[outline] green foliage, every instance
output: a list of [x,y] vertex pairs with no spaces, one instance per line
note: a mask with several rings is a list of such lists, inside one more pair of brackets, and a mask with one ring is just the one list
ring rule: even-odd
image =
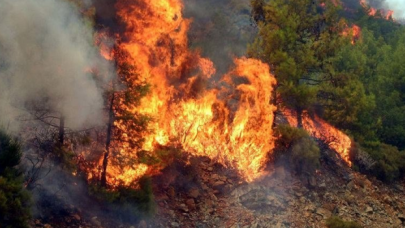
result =
[[275,134],[278,138],[277,143],[281,146],[287,149],[294,143],[299,141],[301,139],[307,137],[309,137],[309,135],[305,130],[298,128],[293,127],[289,125],[278,125],[276,129],[275,130]]
[[345,221],[338,217],[334,216],[327,219],[326,224],[328,228],[359,228],[363,227],[361,226],[357,223],[352,221]]
[[22,154],[21,152],[20,145],[18,142],[12,139],[7,135],[1,131],[0,132],[0,175],[4,174],[6,168],[12,168],[18,165],[20,162]]
[[379,179],[385,182],[392,182],[405,175],[405,152],[401,152],[395,147],[386,144],[382,144],[374,149],[370,149],[368,150],[373,159],[377,162],[374,166],[372,170],[372,174],[376,176]]
[[292,168],[298,173],[302,175],[309,175],[314,173],[316,169],[318,169],[320,165],[319,161],[320,155],[320,150],[317,144],[310,137],[308,133],[304,130],[299,128],[295,128],[288,125],[280,125],[276,127],[276,132],[278,136],[277,145],[278,150],[275,151],[275,160],[283,160],[289,163]]
[[334,72],[334,66],[331,64],[334,57],[343,44],[350,42],[339,34],[344,30],[345,21],[340,18],[338,13],[341,9],[330,1],[322,1],[326,7],[322,8],[311,0],[299,0],[295,1],[275,0],[270,1],[256,0],[252,0],[252,17],[256,22],[259,29],[259,34],[255,41],[249,48],[249,55],[261,59],[270,64],[278,82],[277,91],[284,105],[297,111],[298,115],[303,110],[312,108],[318,101],[318,94],[322,92],[322,84],[327,84],[330,88],[337,87],[333,84]]
[[19,165],[21,158],[21,153],[20,146],[16,140],[12,139],[7,135],[0,131],[0,221],[1,227],[10,228],[21,228],[28,227],[27,221],[30,217],[30,198],[28,193],[23,186],[23,178],[20,172],[16,166]]
[[98,185],[90,185],[89,190],[90,194],[101,202],[102,202],[112,209],[112,213],[124,220],[129,219],[135,221],[145,217],[149,217],[154,215],[155,211],[154,197],[153,196],[151,179],[145,176],[140,179],[138,183],[139,187],[134,189],[132,186],[125,186],[121,185],[113,189],[107,189]]

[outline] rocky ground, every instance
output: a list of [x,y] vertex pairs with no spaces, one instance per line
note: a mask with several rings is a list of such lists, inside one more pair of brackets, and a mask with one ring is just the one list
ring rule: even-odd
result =
[[295,227],[299,228],[312,227],[325,227],[325,220],[334,214],[345,220],[356,221],[364,227],[405,227],[405,220],[404,183],[399,183],[392,185],[387,185],[367,176],[354,172],[343,164],[332,151],[326,151],[323,155],[322,164],[316,175],[310,178],[294,175],[281,165],[275,166],[271,165],[267,168],[267,172],[261,179],[251,183],[241,180],[235,172],[213,162],[207,158],[189,158],[187,162],[176,162],[153,179],[157,211],[156,216],[151,220],[142,221],[136,226],[117,223],[113,218],[90,216],[84,216],[84,212],[67,205],[61,206],[57,216],[32,220],[32,227],[76,227],[103,228],[118,227],[128,228],[167,227],[194,227],[205,228],[218,227],[223,228]]
[[[194,161],[195,168],[191,171],[197,173],[192,178],[180,175],[176,178],[169,177],[175,181],[166,186],[159,185],[156,194],[158,209],[155,221],[151,223],[149,227],[198,227],[202,228],[219,227],[239,228],[244,227],[295,227],[299,228],[310,227],[325,227],[325,220],[334,214],[345,220],[356,221],[364,227],[405,227],[405,205],[403,201],[404,191],[403,183],[398,183],[392,186],[388,186],[378,181],[352,171],[338,161],[323,158],[322,166],[315,176],[307,179],[293,175],[282,166],[268,168],[268,174],[260,180],[250,183],[245,182],[239,179],[208,159],[201,159],[199,163]],[[179,188],[176,184],[187,178],[194,183]],[[166,177],[176,174],[173,170],[167,170]],[[334,156],[333,152],[329,151],[325,156]]]

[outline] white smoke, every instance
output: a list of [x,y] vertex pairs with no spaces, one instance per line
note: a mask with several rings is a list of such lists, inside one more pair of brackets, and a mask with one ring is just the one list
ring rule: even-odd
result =
[[75,6],[64,0],[0,0],[0,125],[6,125],[17,126],[15,118],[24,113],[25,106],[31,102],[47,100],[46,106],[55,112],[65,116],[67,126],[74,129],[100,124],[102,117],[102,110],[103,106],[102,91],[98,88],[92,75],[87,71],[94,66],[103,72],[108,72],[110,68],[107,62],[102,60],[97,53],[97,49],[93,46],[93,33],[91,23],[83,19]]

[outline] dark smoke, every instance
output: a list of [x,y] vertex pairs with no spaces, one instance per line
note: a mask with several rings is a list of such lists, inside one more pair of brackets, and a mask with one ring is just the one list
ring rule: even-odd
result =
[[201,49],[203,57],[208,57],[213,61],[217,69],[217,73],[221,74],[228,71],[230,66],[233,65],[233,58],[246,55],[247,46],[253,39],[256,33],[255,28],[251,25],[250,14],[250,0],[223,0],[219,1],[215,0],[184,0],[185,5],[184,14],[185,18],[192,18],[193,20],[189,34],[190,44],[192,48]]

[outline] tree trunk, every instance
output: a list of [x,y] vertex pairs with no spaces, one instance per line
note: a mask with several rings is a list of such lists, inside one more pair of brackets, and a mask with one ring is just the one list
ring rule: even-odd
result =
[[107,130],[107,134],[105,151],[103,161],[102,171],[101,178],[101,186],[106,187],[107,183],[107,178],[106,180],[108,162],[110,146],[111,141],[112,131],[114,119],[114,112],[113,108],[115,95],[113,94],[110,102],[109,113],[109,118]]
[[59,147],[62,148],[64,143],[65,129],[65,118],[62,114],[60,118],[59,131]]

